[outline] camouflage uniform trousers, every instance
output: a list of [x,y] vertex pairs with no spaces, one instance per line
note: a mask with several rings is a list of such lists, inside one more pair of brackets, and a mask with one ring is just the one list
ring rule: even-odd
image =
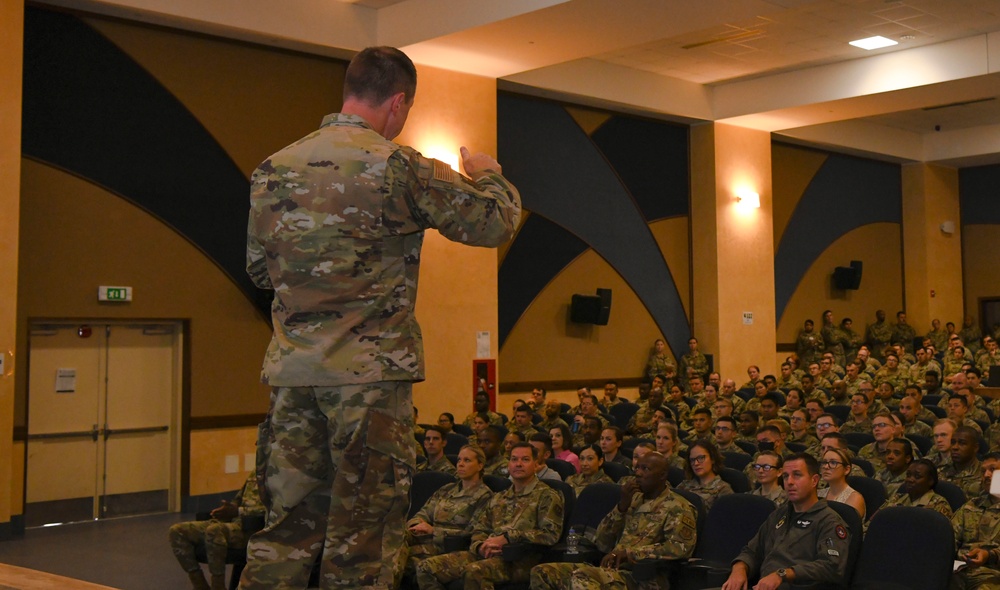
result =
[[421,562],[417,567],[417,581],[421,590],[444,590],[449,583],[463,578],[464,590],[493,590],[494,584],[506,582],[525,582],[529,580],[532,567],[538,563],[540,556],[533,556],[511,562],[504,561],[501,557],[482,558],[471,551],[459,551],[429,558]]
[[967,567],[953,574],[949,586],[949,590],[1000,590],[1000,571],[988,566],[982,566],[978,567]]
[[201,521],[181,522],[171,526],[168,533],[169,543],[174,554],[184,571],[189,572],[201,571],[195,555],[196,547],[204,546],[209,570],[212,576],[225,576],[227,552],[229,548],[239,549],[245,546],[245,539],[239,522],[226,522],[213,519]]
[[408,441],[413,438],[411,382],[385,382],[331,387],[274,387],[268,419],[261,425],[258,443],[258,474],[264,473],[260,492],[269,510],[266,528],[251,537],[248,548],[248,562],[239,587],[244,590],[305,588],[313,564],[322,552],[320,588],[350,588],[387,589],[397,586],[402,566],[400,555],[404,540],[404,526],[415,459],[413,448]]
[[604,589],[619,590],[668,590],[670,584],[666,579],[637,582],[632,579],[630,571],[599,567],[587,564],[571,563],[547,563],[538,565],[531,570],[530,585],[531,590],[600,590]]

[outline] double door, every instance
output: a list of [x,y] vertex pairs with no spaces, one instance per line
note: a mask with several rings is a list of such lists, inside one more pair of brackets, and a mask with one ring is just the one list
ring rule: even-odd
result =
[[29,345],[29,373],[25,519],[28,527],[171,510],[177,483],[177,418],[179,414],[181,324],[177,323],[118,324],[114,323],[36,323],[31,326]]

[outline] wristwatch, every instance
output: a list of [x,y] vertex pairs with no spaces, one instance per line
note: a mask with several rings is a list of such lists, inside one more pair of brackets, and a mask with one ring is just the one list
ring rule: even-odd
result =
[[781,568],[776,571],[776,575],[783,580],[786,578],[787,572],[786,568]]

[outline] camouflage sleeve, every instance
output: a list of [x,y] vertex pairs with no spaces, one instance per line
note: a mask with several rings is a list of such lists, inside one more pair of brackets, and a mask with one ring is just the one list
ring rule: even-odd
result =
[[[601,521],[598,525],[594,540],[597,547],[601,552],[608,553],[616,546],[624,527],[626,513],[622,513],[616,505],[608,513]],[[633,498],[633,504],[637,500]]]
[[645,559],[675,559],[688,558],[693,554],[697,540],[697,517],[695,509],[689,502],[674,501],[669,503],[660,523],[650,522],[651,527],[659,524],[661,531],[657,537],[661,538],[661,543],[630,548],[630,555],[638,560]]
[[234,500],[234,504],[237,505],[240,516],[264,516],[266,511],[260,496],[255,472],[251,471],[246,481]]
[[519,530],[515,528],[511,528],[505,531],[510,542],[522,542],[548,546],[554,545],[561,537],[564,513],[564,502],[562,494],[550,488],[542,482],[537,483],[545,488],[539,498],[535,512],[537,525],[526,530]]
[[[251,207],[249,215],[247,231],[246,270],[253,283],[260,288],[269,289],[273,288],[267,269],[263,244],[256,237],[256,201],[251,201]],[[257,186],[261,175],[267,174],[258,168],[252,175],[251,186]]]
[[[477,246],[495,247],[507,242],[513,235],[521,217],[521,202],[518,190],[499,173],[487,172],[473,180],[454,171],[446,164],[425,157],[410,148],[400,148],[390,158],[386,175],[394,195],[406,201],[409,211],[398,210],[404,220],[416,219],[422,227],[436,229],[449,240]],[[386,208],[387,216],[393,216],[394,208]],[[389,200],[398,203],[399,198]]]
[[493,512],[495,504],[501,503],[505,502],[505,497],[509,498],[509,494],[504,493],[494,495],[491,499],[478,514],[472,522],[471,527],[472,541],[470,547],[470,551],[477,553],[480,545],[493,533]]
[[446,494],[451,493],[451,489],[454,487],[451,483],[446,485],[438,489],[432,495],[424,504],[413,517],[406,522],[406,526],[408,527],[421,522],[425,522],[433,526],[435,524],[433,516],[438,504]]

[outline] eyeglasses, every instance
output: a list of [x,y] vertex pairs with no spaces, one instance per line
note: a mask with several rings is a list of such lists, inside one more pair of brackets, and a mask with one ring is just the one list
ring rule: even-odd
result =
[[835,468],[840,466],[845,465],[844,463],[836,460],[825,460],[820,462],[820,466],[825,468],[829,467],[830,468]]
[[872,427],[873,429],[878,428],[886,428],[891,427],[891,424],[887,423],[873,423]]
[[833,423],[817,423],[815,426],[816,429],[825,429],[833,427]]
[[800,422],[804,421],[804,418],[796,416],[792,416],[790,419],[791,422]]
[[758,470],[763,471],[766,473],[779,468],[773,465],[761,464],[753,464],[752,466],[754,470]]
[[700,456],[692,456],[688,459],[692,465],[704,463],[708,459],[708,455],[702,455]]
[[730,427],[724,426],[715,426],[714,429],[715,431],[724,432],[728,432],[732,430]]

